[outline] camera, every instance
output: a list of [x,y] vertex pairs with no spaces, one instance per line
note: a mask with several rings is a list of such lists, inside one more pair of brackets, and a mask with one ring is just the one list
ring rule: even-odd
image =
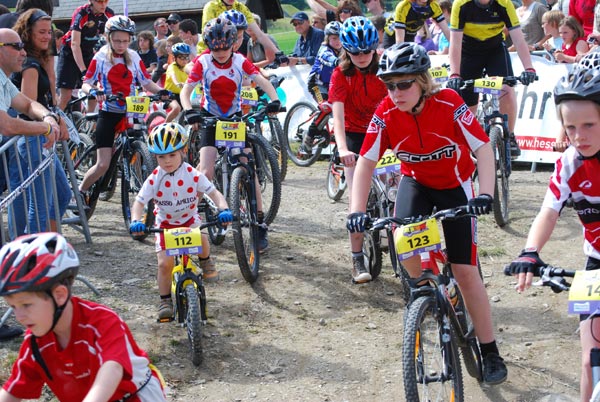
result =
[[588,43],[591,44],[598,44],[597,39],[594,37],[589,37],[587,40]]
[[285,64],[289,63],[289,59],[284,53],[280,51],[275,54],[275,58],[274,63],[277,65]]

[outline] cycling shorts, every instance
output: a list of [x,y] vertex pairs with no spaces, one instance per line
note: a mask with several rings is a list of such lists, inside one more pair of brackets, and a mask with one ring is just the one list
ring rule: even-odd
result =
[[[465,80],[481,78],[487,74],[489,76],[512,76],[513,72],[511,60],[506,47],[503,42],[500,46],[491,49],[486,52],[474,53],[465,52],[464,47],[461,59],[461,68],[460,75]],[[480,94],[473,92],[473,88],[461,91],[461,95],[468,107],[477,105]]]
[[360,153],[363,142],[365,138],[365,133],[346,132],[346,141],[348,150],[358,155]]
[[124,113],[117,113],[104,111],[100,110],[97,122],[95,136],[97,148],[112,148],[113,146],[116,135],[125,129],[126,122]]
[[[597,259],[592,257],[588,257],[586,264],[585,270],[588,271],[600,269],[600,260]],[[589,318],[590,314],[582,314],[578,317],[580,318],[580,322],[585,320]]]
[[[71,89],[80,88],[82,83],[82,76],[86,73],[82,73],[74,59],[71,49],[64,46],[59,55],[56,71],[57,77],[57,87],[60,88]],[[86,68],[90,64],[94,54],[85,55],[84,53],[83,58]]]
[[[472,196],[472,189],[469,194],[465,188],[473,188],[470,180],[461,187],[451,189],[439,190],[426,187],[417,182],[413,177],[403,176],[400,181],[397,193],[394,216],[398,218],[403,218],[430,215],[435,207],[439,210],[447,209],[465,205]],[[465,218],[453,220],[443,220],[442,225],[449,262],[457,264],[477,265],[476,218]]]

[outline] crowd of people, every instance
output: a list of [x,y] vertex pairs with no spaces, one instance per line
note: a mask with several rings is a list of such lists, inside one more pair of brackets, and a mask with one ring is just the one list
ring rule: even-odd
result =
[[[372,281],[361,245],[370,218],[365,209],[372,173],[382,154],[390,148],[402,163],[394,214],[399,218],[429,215],[433,210],[465,205],[474,216],[489,213],[493,204],[495,166],[489,139],[475,117],[479,94],[462,89],[464,81],[489,75],[514,75],[509,52],[515,50],[522,63],[521,81],[527,86],[537,79],[530,52],[545,51],[558,63],[574,63],[573,69],[553,90],[568,147],[557,164],[543,206],[531,229],[526,246],[509,268],[519,278],[518,291],[524,291],[544,263],[539,256],[568,197],[572,197],[585,229],[586,270],[600,268],[600,245],[594,234],[600,224],[597,198],[591,189],[600,167],[600,7],[590,0],[550,1],[524,0],[516,5],[507,0],[400,0],[393,12],[386,11],[384,0],[341,0],[336,7],[325,0],[309,0],[312,12],[298,11],[289,19],[299,37],[291,54],[281,59],[276,41],[260,29],[260,19],[238,0],[212,0],[204,6],[201,25],[176,13],[154,20],[154,31],[138,31],[132,18],[114,13],[106,0],[90,0],[75,10],[69,29],[63,36],[52,28],[52,3],[48,0],[19,0],[16,11],[0,16],[0,123],[2,138],[22,136],[9,158],[26,158],[25,149],[34,157],[30,166],[39,165],[43,151],[69,136],[64,120],[54,111],[63,111],[75,88],[94,96],[100,109],[94,137],[98,148],[96,164],[88,171],[77,189],[85,202],[88,188],[105,173],[110,161],[113,142],[125,115],[124,102],[107,98],[112,94],[134,95],[138,84],[148,92],[176,98],[165,121],[148,135],[148,149],[157,157],[158,167],[143,185],[132,211],[131,234],[147,230],[140,220],[144,205],[154,199],[158,227],[199,226],[197,207],[205,192],[219,208],[218,220],[226,226],[234,218],[225,198],[212,184],[216,156],[215,127],[202,123],[208,118],[241,115],[240,89],[252,81],[269,95],[268,114],[281,109],[276,90],[260,68],[277,61],[283,67],[312,66],[307,85],[321,109],[303,142],[300,152],[310,153],[329,113],[350,196],[347,224],[351,249],[351,274],[354,284]],[[160,374],[136,343],[126,324],[109,308],[71,296],[71,285],[80,265],[76,253],[63,237],[54,233],[56,213],[63,215],[72,194],[61,165],[55,162],[56,177],[34,183],[28,206],[14,204],[13,233],[20,236],[0,249],[0,292],[28,330],[11,376],[0,392],[0,402],[38,397],[45,382],[61,400],[76,382],[77,400],[121,400],[134,396],[141,401],[165,400]],[[483,361],[483,382],[499,385],[509,374],[495,339],[489,298],[477,270],[477,228],[474,217],[443,224],[448,257],[474,325]],[[163,236],[156,236],[159,321],[168,321],[174,314],[169,280],[174,258],[166,256]],[[582,364],[581,383],[582,400],[591,394],[589,350],[600,345],[590,334],[600,325],[585,315],[581,319]],[[186,129],[173,121],[182,112],[186,122],[201,131],[200,163],[194,167],[185,162]],[[507,114],[513,158],[521,153],[514,137],[517,105],[513,88],[504,85],[500,98],[500,111]],[[430,54],[449,54],[449,81],[443,90],[430,76]],[[205,281],[218,281],[218,272],[207,246],[199,259]],[[260,252],[269,248],[260,190],[257,185]],[[75,372],[67,378],[52,375],[63,372],[62,360],[76,357],[85,381]],[[422,268],[419,254],[402,262],[410,277],[417,278]],[[33,216],[45,200],[58,200],[43,217]],[[0,329],[0,340],[20,335],[20,330],[5,326]],[[199,109],[192,106],[191,97],[198,86],[202,94]],[[10,189],[19,184],[11,168],[5,175]],[[585,189],[574,188],[572,177],[591,182]],[[475,193],[472,177],[477,170],[480,191]],[[73,347],[78,339],[96,349]],[[446,151],[441,159],[429,157],[443,147]],[[56,182],[57,196],[52,198],[49,182]],[[186,191],[171,191],[172,186],[182,186]]]

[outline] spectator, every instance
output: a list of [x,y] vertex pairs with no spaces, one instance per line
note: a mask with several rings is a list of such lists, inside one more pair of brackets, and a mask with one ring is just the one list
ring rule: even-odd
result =
[[318,29],[323,30],[324,30],[325,27],[327,23],[327,19],[316,14],[311,17],[311,26]]
[[297,12],[289,22],[294,26],[296,32],[300,35],[296,42],[292,55],[289,58],[289,66],[301,65],[302,64],[314,64],[315,58],[321,45],[324,40],[324,31],[311,27],[309,23],[309,16],[304,12]]
[[[436,45],[438,49],[431,51],[427,53],[432,54],[444,55],[449,53],[449,39],[446,37],[441,28],[438,24],[433,24],[429,27],[431,32],[433,41]],[[452,4],[450,0],[442,0],[438,2],[446,21],[449,22],[451,13]]]
[[[34,99],[49,110],[53,104],[50,79],[48,71],[54,62],[51,53],[51,17],[40,9],[33,8],[21,14],[14,27],[14,31],[19,34],[24,44],[27,55],[22,70],[12,73],[11,80],[20,91],[29,98]],[[19,196],[13,204],[14,208],[14,222],[18,235],[24,235],[27,229],[29,234],[47,231],[56,231],[56,210],[60,218],[64,214],[71,198],[71,190],[65,173],[59,160],[54,157],[54,179],[50,174],[50,169],[46,169],[41,176],[36,178],[28,189],[27,197],[28,211],[24,210],[23,194]],[[25,177],[30,175],[41,163],[44,158],[41,142],[35,137],[20,137],[18,141],[18,151],[22,161],[21,167]],[[51,117],[55,118],[61,129],[60,141],[69,139],[66,124],[59,119],[57,115],[51,113]],[[10,174],[11,186],[15,189],[20,183],[19,173],[15,170],[15,174]],[[30,120],[26,114],[20,114],[21,119]],[[52,180],[56,186],[55,195]],[[56,197],[58,204],[53,203]]]
[[545,12],[542,18],[542,26],[544,30],[545,35],[549,35],[549,39],[541,46],[549,52],[553,52],[557,49],[562,49],[563,40],[559,33],[559,26],[561,22],[565,17],[561,11],[557,10],[552,10]]
[[[542,25],[542,18],[547,9],[544,5],[535,0],[523,0],[522,5],[516,9],[517,14],[524,37],[529,47],[529,51],[542,50],[542,44],[550,38],[545,35]],[[515,50],[514,46],[510,46],[509,51],[513,51]]]
[[566,15],[573,16],[579,23],[582,27],[584,32],[584,36],[585,38],[593,32],[594,24],[594,11],[596,3],[596,0],[570,0],[568,14],[564,14]]
[[[171,35],[166,40],[166,49],[168,56],[168,64],[170,64],[174,61],[174,57],[172,51],[172,46],[178,43],[183,43],[183,41],[179,36],[175,36]],[[166,70],[166,65],[165,68]]]
[[386,23],[386,19],[383,15],[380,15],[376,16],[372,16],[370,19],[373,24],[375,27],[378,33],[378,43],[379,41],[378,49],[383,49],[384,47],[383,41],[384,41]]
[[[5,5],[1,4],[0,5],[0,15],[2,15],[10,13],[10,10]],[[5,327],[3,326],[4,327],[0,327],[0,331]],[[0,335],[0,339],[2,339],[1,337],[1,333]]]
[[141,31],[137,36],[138,47],[137,51],[146,68],[148,73],[151,74],[153,73],[157,66],[157,56],[156,52],[154,48],[154,36],[151,31]]
[[569,13],[569,8],[570,0],[557,0],[552,7],[552,10],[562,11],[563,15],[568,15]]
[[155,37],[154,38],[154,42],[165,39],[168,37],[169,29],[166,18],[162,17],[159,17],[154,21],[153,26],[156,33]]
[[64,31],[63,31],[60,29],[54,29],[53,35],[55,43],[55,47],[59,53],[62,48],[62,39],[64,35]]
[[52,0],[18,0],[15,7],[15,12],[11,13],[0,13],[0,28],[12,28],[16,22],[19,16],[25,11],[32,8],[38,8],[42,10],[51,16],[53,11],[53,4]]
[[384,0],[362,0],[362,1],[366,8],[368,12],[369,12],[374,16],[382,16],[387,19],[393,15],[392,13],[385,10],[385,5]]
[[235,27],[237,32],[236,36],[236,40],[233,46],[233,51],[241,54],[247,57],[247,47],[249,36],[246,32],[248,25],[247,21],[243,13],[232,9],[233,10],[228,10],[219,16],[220,18],[224,18],[232,22]]
[[336,20],[343,23],[347,19],[353,16],[362,16],[363,14],[360,8],[356,2],[352,0],[343,0],[339,5],[336,10]]
[[593,44],[594,48],[598,46],[600,43],[600,1],[597,1],[596,4],[594,11],[594,26],[593,31],[589,36],[588,34],[588,39],[589,39],[593,38],[594,40]]
[[[258,68],[262,68],[272,63],[266,58],[265,50],[261,43],[258,42],[255,34],[253,31],[247,30],[250,37],[248,41],[247,52],[247,58]],[[278,50],[278,45],[276,41],[272,36],[267,34],[267,36],[271,41]],[[260,26],[261,21],[259,15],[253,14],[257,24]]]
[[429,28],[426,23],[424,26],[420,28],[415,37],[414,42],[420,45],[428,51],[435,51],[436,46],[433,40],[429,31]]
[[182,18],[179,14],[175,13],[173,13],[168,16],[167,20],[166,20],[168,25],[171,36],[179,36],[179,24],[182,20]]
[[157,57],[157,67],[152,75],[152,80],[160,85],[158,86],[164,87],[165,78],[164,75],[166,73],[166,69],[168,65],[168,61],[167,40],[163,39],[156,42],[154,46],[156,51]]
[[394,18],[394,26],[396,43],[407,42],[413,42],[417,32],[425,23],[430,17],[435,23],[439,24],[442,31],[448,38],[450,35],[448,24],[438,3],[432,0],[401,0],[396,7]]
[[555,51],[554,56],[557,62],[568,63],[575,63],[589,51],[589,46],[585,38],[583,28],[574,16],[566,16],[561,22],[559,26],[559,33],[563,40],[562,48]]
[[183,19],[179,24],[179,36],[183,41],[185,43],[190,46],[191,53],[190,58],[192,59],[196,56],[197,52],[197,47],[199,40],[199,36],[197,23],[190,19]]
[[[334,21],[340,21],[337,14],[338,8],[345,0],[338,0],[337,6],[331,4],[325,0],[308,0],[307,2],[312,11],[317,15],[325,19],[327,23]],[[359,5],[357,0],[351,0],[355,8],[361,9]]]

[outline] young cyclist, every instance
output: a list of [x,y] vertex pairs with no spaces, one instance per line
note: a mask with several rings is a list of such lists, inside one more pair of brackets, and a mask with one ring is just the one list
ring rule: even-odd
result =
[[[430,60],[424,48],[410,41],[389,47],[380,59],[378,75],[388,89],[388,94],[375,111],[364,142],[354,177],[355,181],[351,201],[351,213],[346,224],[352,235],[353,250],[360,250],[365,223],[368,218],[365,211],[373,169],[384,152],[390,147],[401,162],[401,177],[396,198],[395,217],[402,218],[430,215],[435,206],[438,210],[468,205],[473,214],[489,213],[493,204],[494,176],[494,156],[486,134],[458,94],[448,89],[440,90],[429,74]],[[449,260],[475,327],[483,359],[483,379],[486,384],[499,384],[507,378],[507,370],[496,344],[492,325],[490,305],[484,285],[477,270],[476,220],[467,218],[442,222]],[[421,260],[419,254],[402,262],[410,276],[417,279],[421,273]],[[475,168],[470,153],[477,157],[480,195],[475,197],[471,178]]]
[[163,90],[155,83],[151,79],[137,52],[128,48],[132,37],[135,33],[135,24],[126,16],[119,15],[110,18],[105,25],[105,32],[109,43],[100,49],[93,58],[86,74],[82,88],[87,94],[95,94],[97,99],[100,103],[100,111],[96,127],[95,138],[97,149],[97,163],[87,171],[80,185],[79,190],[87,201],[86,193],[90,186],[102,176],[108,169],[112,155],[112,150],[115,134],[124,129],[126,108],[125,102],[119,101],[106,102],[106,95],[119,94],[130,96],[135,94],[135,87],[138,82],[147,91],[153,93],[161,93],[168,92]]
[[[234,9],[230,9],[222,13],[220,17],[231,21],[237,30],[237,34],[236,39],[233,46],[233,51],[236,52],[240,51],[240,53],[246,55],[247,43],[249,37],[246,33],[248,26],[247,20],[243,13]],[[242,46],[245,40],[246,46]]]
[[[233,217],[224,197],[206,177],[186,162],[184,149],[188,139],[186,130],[178,123],[163,123],[154,128],[148,138],[148,150],[155,155],[159,166],[145,181],[132,208],[132,222],[129,230],[134,233],[144,232],[146,226],[140,220],[145,206],[151,199],[155,201],[156,226],[161,228],[198,227],[202,221],[197,211],[198,204],[205,192],[220,209],[218,218],[221,223],[231,222]],[[159,321],[167,320],[173,317],[173,304],[171,296],[171,274],[174,263],[174,258],[166,255],[163,233],[158,233],[156,237],[156,248],[158,263],[158,271],[157,278],[160,296],[159,313]],[[202,233],[202,252],[199,257],[204,280],[211,282],[218,281],[218,273],[211,257],[208,236]]]
[[171,122],[178,116],[181,110],[179,95],[188,77],[188,75],[185,70],[185,66],[189,63],[190,59],[191,49],[189,45],[185,43],[177,43],[170,48],[175,59],[167,68],[164,88],[175,95],[175,99],[172,100],[170,106],[170,110],[166,117],[165,122]]
[[396,5],[394,25],[396,43],[409,42],[414,42],[418,32],[422,28],[428,29],[426,22],[430,17],[448,39],[450,36],[450,31],[448,27],[448,23],[440,6],[436,0],[402,0]]
[[[193,67],[186,84],[181,93],[181,100],[187,122],[197,126],[205,117],[229,117],[241,114],[241,104],[240,95],[244,77],[248,76],[262,88],[272,100],[266,107],[266,113],[273,113],[279,111],[280,105],[276,91],[270,82],[260,74],[257,68],[242,55],[233,51],[233,45],[236,39],[237,30],[232,22],[224,18],[215,18],[206,24],[203,34],[204,42],[208,47],[209,51],[203,53],[195,59]],[[215,146],[215,126],[209,127],[203,126],[201,139],[200,162],[197,168],[211,181],[214,176],[214,168],[218,150]],[[200,111],[193,110],[191,105],[190,96],[195,86],[200,83],[203,87],[203,94]],[[261,225],[259,231],[259,250],[264,251],[268,247],[267,230],[265,226]],[[260,186],[257,184],[258,223],[263,223],[264,216]]]
[[123,400],[145,402],[166,401],[159,371],[150,363],[145,351],[138,346],[127,325],[115,312],[105,306],[71,295],[71,286],[80,266],[78,257],[74,249],[59,233],[41,233],[17,238],[0,249],[0,294],[14,311],[16,319],[27,328],[19,355],[14,363],[12,373],[0,392],[0,402],[9,402],[40,398],[45,383],[60,401],[110,401]]
[[[332,21],[325,26],[325,39],[318,52],[308,77],[308,89],[318,103],[328,100],[329,84],[333,71],[338,64],[338,58],[342,48],[342,43],[340,39],[340,34],[342,27],[341,23],[336,21]],[[311,124],[310,124],[308,132],[303,141],[302,150],[309,154],[312,152],[313,143],[314,139],[322,128],[326,121],[326,117],[331,113],[331,104],[319,104],[320,111]],[[316,96],[317,91],[320,93],[321,99]]]
[[[524,248],[518,258],[510,264],[511,273],[518,276],[517,292],[522,292],[531,286],[533,275],[539,276],[539,267],[545,265],[539,254],[551,235],[566,201],[572,196],[574,207],[581,221],[584,231],[584,253],[587,257],[586,270],[600,269],[600,238],[597,233],[600,228],[600,202],[598,196],[598,188],[600,184],[600,108],[600,52],[595,51],[584,56],[580,62],[574,66],[570,73],[559,81],[554,90],[554,99],[558,107],[558,114],[571,144],[556,163],[542,206],[531,227]],[[579,328],[582,352],[581,365],[580,393],[582,402],[590,400],[593,385],[590,364],[590,349],[600,347],[600,343],[594,334],[600,334],[600,320],[582,315]]]
[[[360,16],[355,16],[347,19],[343,24],[340,37],[344,50],[340,56],[339,66],[335,68],[331,78],[329,90],[329,101],[332,105],[335,138],[340,158],[345,167],[345,175],[351,195],[356,155],[359,153],[372,116],[377,106],[387,93],[385,86],[376,76],[378,65],[378,55],[376,51],[378,44],[378,32],[368,18]],[[364,264],[362,245],[356,249],[352,248],[352,260],[353,264],[352,275],[353,283],[363,283],[371,280],[371,276]]]

